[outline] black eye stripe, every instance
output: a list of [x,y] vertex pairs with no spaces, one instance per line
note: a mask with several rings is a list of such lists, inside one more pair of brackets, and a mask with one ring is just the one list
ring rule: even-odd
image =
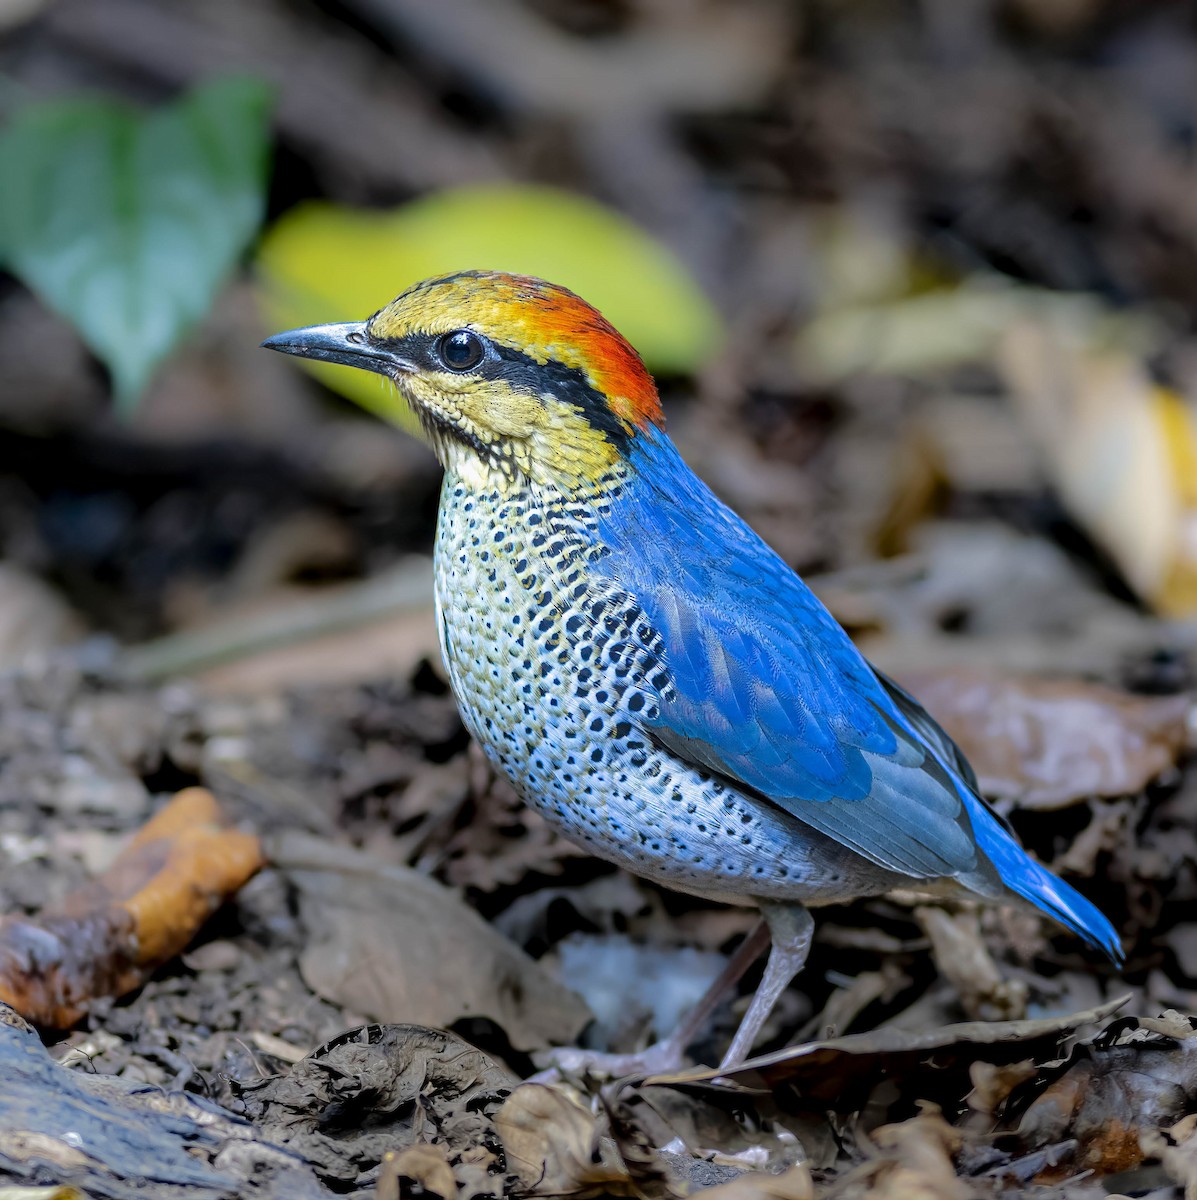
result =
[[542,363],[516,349],[497,343],[493,346],[499,360],[492,373],[515,387],[538,395],[547,392],[578,409],[592,427],[605,435],[616,446],[625,446],[629,436],[628,428],[612,410],[605,396],[593,386],[585,372],[552,359]]
[[515,348],[486,339],[469,331],[454,331],[438,335],[416,332],[383,343],[419,368],[436,371],[447,369],[441,350],[445,339],[463,332],[476,336],[484,343],[483,357],[471,370],[483,379],[500,380],[518,390],[538,396],[548,393],[575,407],[595,429],[602,433],[616,446],[625,447],[630,436],[628,428],[612,410],[603,394],[592,385],[585,372],[555,360],[542,363]]

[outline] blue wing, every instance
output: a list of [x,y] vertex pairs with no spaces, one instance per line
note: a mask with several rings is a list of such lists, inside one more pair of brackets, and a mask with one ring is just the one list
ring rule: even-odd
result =
[[606,518],[601,541],[611,551],[598,566],[635,597],[659,636],[670,684],[653,698],[656,716],[646,723],[653,738],[680,756],[761,796],[884,868],[918,878],[966,875],[985,870],[962,798],[949,774],[903,717],[875,673],[803,581],[696,478],[665,438],[642,438],[635,455],[649,455]]
[[670,682],[652,695],[646,729],[656,741],[680,757],[766,799],[884,869],[922,879],[952,877],[983,895],[996,896],[1009,887],[1107,949],[1117,941],[1107,921],[1083,898],[1029,859],[976,793],[973,772],[954,743],[912,697],[873,670],[832,617],[794,572],[690,471],[666,437],[641,436],[632,454],[633,478],[603,518],[600,541],[608,550],[597,568],[634,597],[660,638],[660,654]]

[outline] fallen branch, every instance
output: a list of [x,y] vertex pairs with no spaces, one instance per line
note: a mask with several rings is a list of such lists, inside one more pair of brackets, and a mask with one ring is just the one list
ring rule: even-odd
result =
[[138,682],[156,682],[235,661],[263,651],[342,631],[402,612],[432,607],[432,567],[429,559],[411,555],[387,572],[353,585],[255,617],[239,617],[202,629],[172,634],[123,651],[119,664],[122,673]]

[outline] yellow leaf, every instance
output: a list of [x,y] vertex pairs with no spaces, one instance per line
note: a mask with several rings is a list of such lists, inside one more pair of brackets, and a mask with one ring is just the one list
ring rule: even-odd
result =
[[[271,331],[318,323],[363,319],[412,284],[428,277],[468,269],[498,269],[539,276],[569,287],[602,311],[632,342],[655,373],[692,373],[717,350],[722,328],[712,305],[671,252],[619,215],[590,200],[553,189],[526,185],[492,184],[442,191],[387,212],[355,210],[325,202],[304,203],[283,216],[265,236],[258,256],[265,316]],[[348,368],[306,361],[302,365],[339,393],[392,421],[412,429],[413,421],[393,387],[385,379]]]
[[1167,446],[1172,480],[1177,493],[1179,508],[1174,553],[1162,585],[1158,607],[1166,614],[1181,616],[1197,613],[1197,419],[1191,406],[1176,393],[1159,387],[1155,392],[1157,417]]
[[1133,589],[1156,610],[1171,617],[1197,613],[1197,422],[1187,402],[1174,392],[1154,384],[1138,355],[1094,342],[1081,331],[1047,322],[1014,325],[1005,336],[1000,359],[1018,408],[1041,453],[1049,475],[1070,513],[1112,557]]

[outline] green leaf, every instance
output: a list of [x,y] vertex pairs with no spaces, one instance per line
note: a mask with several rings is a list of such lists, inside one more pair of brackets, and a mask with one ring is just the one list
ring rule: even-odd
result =
[[[412,284],[428,277],[465,269],[498,269],[539,276],[569,287],[602,311],[640,351],[651,371],[688,374],[703,365],[719,347],[722,327],[711,303],[669,250],[618,214],[590,200],[540,186],[494,184],[438,192],[389,212],[365,212],[318,201],[301,205],[284,215],[264,237],[259,253],[265,313],[271,330],[366,317]],[[394,389],[373,376],[348,368],[304,361],[303,366],[340,393],[387,418],[410,428],[414,422]]]
[[215,294],[262,221],[268,161],[269,91],[262,83],[242,79],[205,84],[166,109],[144,116],[113,100],[90,98],[41,103],[22,109],[0,139],[0,261],[74,327],[111,372],[119,408],[128,413],[156,367],[211,307]]

